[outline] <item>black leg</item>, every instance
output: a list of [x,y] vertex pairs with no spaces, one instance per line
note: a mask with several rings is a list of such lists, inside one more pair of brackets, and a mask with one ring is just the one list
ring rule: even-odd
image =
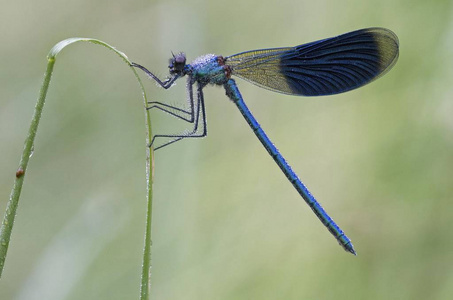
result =
[[[155,108],[165,112],[173,116],[190,123],[194,123],[193,110],[193,101],[189,103],[190,107],[189,111],[173,106],[160,102],[155,101],[147,103],[152,105],[146,108],[148,110]],[[147,75],[149,77],[155,81],[162,87],[166,89],[170,88],[176,79],[180,77],[176,75],[163,82],[156,76],[146,68],[136,63],[132,63],[131,66],[138,68],[145,72]],[[189,118],[177,113],[179,112],[190,116]]]
[[182,113],[189,114],[190,116],[191,112],[189,111],[187,111],[183,109],[179,108],[175,106],[169,105],[162,102],[155,101],[151,101],[147,103],[150,104],[152,104],[152,106],[147,107],[147,110],[154,108],[158,108],[158,106],[161,106],[166,107],[172,109],[173,109]]
[[[176,107],[159,102],[148,102],[148,104],[155,104],[151,106],[146,108],[147,110],[154,109],[154,108],[167,113],[173,116],[189,123],[193,123],[194,121],[194,117],[193,108],[189,111]],[[189,115],[189,117],[186,117],[175,112],[170,111],[169,109],[172,109],[185,114]]]
[[[171,138],[173,139],[166,143],[155,148],[154,151],[164,147],[186,138],[201,138],[207,136],[207,129],[206,114],[204,100],[204,96],[202,90],[203,86],[198,84],[197,89],[197,97],[196,110],[193,130],[191,132],[178,135],[155,135],[151,141],[150,146],[152,146],[156,138]],[[192,84],[189,84],[189,99],[192,104],[193,102],[193,95]],[[201,133],[198,133],[199,122],[203,122],[202,123],[203,128]],[[201,111],[201,120],[200,119],[200,109]],[[193,104],[191,108],[194,108]]]
[[[147,110],[155,108],[165,112],[189,123],[194,123],[194,127],[191,132],[175,135],[164,135],[162,134],[154,135],[149,146],[150,147],[153,145],[156,138],[171,138],[173,139],[153,149],[157,150],[185,138],[200,138],[207,135],[207,131],[206,116],[204,100],[202,89],[204,86],[197,84],[197,100],[194,104],[193,91],[193,80],[189,75],[188,79],[187,88],[190,110],[186,110],[157,101],[147,102],[152,105],[146,108]],[[133,62],[130,66],[139,68],[146,73],[149,77],[155,81],[162,87],[166,89],[170,88],[172,85],[180,76],[176,75],[164,81],[161,80],[146,68]],[[203,124],[203,128],[201,133],[198,133],[198,129],[200,120]],[[200,109],[201,111],[201,121],[200,118]],[[189,117],[184,116],[184,114],[188,115]]]
[[[193,84],[192,79],[189,75],[187,82],[189,109],[188,111],[177,107],[173,106],[160,102],[155,101],[153,102],[148,102],[148,104],[154,104],[146,109],[149,109],[156,108],[160,110],[168,113],[173,116],[185,121],[189,123],[194,123],[194,104],[193,93],[192,88],[193,90]],[[184,116],[169,110],[170,109],[189,115],[189,117]]]
[[154,80],[162,87],[166,89],[170,88],[171,86],[179,77],[178,75],[174,75],[173,77],[169,78],[164,81],[162,81],[156,76],[154,74],[144,67],[140,65],[135,63],[131,63],[132,68],[133,67],[136,67],[140,69],[145,72],[148,76]]

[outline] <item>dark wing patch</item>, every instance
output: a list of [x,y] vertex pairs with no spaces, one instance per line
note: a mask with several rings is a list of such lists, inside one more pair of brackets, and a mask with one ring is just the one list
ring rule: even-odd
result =
[[389,30],[382,28],[369,28],[347,33],[339,36],[318,41],[294,47],[257,50],[240,53],[226,58],[226,64],[232,67],[232,74],[244,79],[264,88],[287,94],[310,96],[330,95],[345,92],[362,86],[385,74],[397,62],[399,45],[397,36]]

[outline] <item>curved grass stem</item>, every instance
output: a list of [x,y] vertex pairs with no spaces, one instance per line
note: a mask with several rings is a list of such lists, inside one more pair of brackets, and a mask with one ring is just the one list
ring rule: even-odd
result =
[[[23,184],[29,160],[33,151],[33,147],[38,127],[40,121],[56,58],[60,51],[69,45],[78,42],[88,42],[103,46],[114,52],[118,55],[130,66],[131,63],[125,54],[119,51],[113,47],[99,40],[87,38],[69,38],[58,43],[51,49],[47,57],[48,61],[43,83],[41,87],[33,116],[24,145],[24,149],[21,158],[16,174],[14,185],[12,189],[0,230],[0,279],[4,267],[9,244]],[[151,254],[151,232],[152,210],[152,194],[153,172],[153,149],[146,146],[146,173],[147,195],[147,210],[145,234],[145,241],[143,257],[140,298],[141,300],[148,299],[150,295],[150,276]],[[146,139],[146,145],[149,145],[152,135],[151,125],[149,111],[145,109],[145,115]],[[143,84],[135,69],[131,67],[131,69],[136,77],[142,92],[145,108],[148,102]]]

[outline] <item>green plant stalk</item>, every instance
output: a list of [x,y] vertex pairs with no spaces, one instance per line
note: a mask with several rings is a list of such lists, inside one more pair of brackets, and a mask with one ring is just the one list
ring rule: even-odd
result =
[[[59,52],[68,45],[78,42],[89,42],[103,46],[113,51],[118,55],[130,66],[131,63],[125,54],[117,50],[113,47],[99,40],[87,38],[69,38],[58,43],[51,49],[48,55],[48,62],[46,71],[33,116],[25,142],[23,151],[19,166],[16,172],[16,177],[9,201],[8,201],[5,215],[0,228],[0,279],[4,267],[9,244],[23,184],[29,160],[33,151],[33,147],[39,123],[42,113],[56,58]],[[145,242],[143,258],[140,297],[141,300],[149,299],[150,293],[150,276],[151,256],[152,202],[152,189],[154,164],[153,149],[148,147],[146,153],[146,172],[147,194],[147,211],[145,235]],[[149,111],[145,109],[146,144],[149,145],[152,137],[151,121]],[[136,77],[141,89],[145,108],[147,107],[147,99],[145,90],[142,82],[135,69],[131,67],[131,69]]]
[[[147,195],[147,206],[145,230],[144,245],[142,265],[142,273],[140,291],[140,300],[150,299],[151,294],[150,293],[151,263],[152,229],[152,192],[154,173],[154,154],[153,147],[147,147],[146,156],[146,173]],[[145,90],[142,81],[136,72],[135,68],[132,68],[136,76],[142,91],[145,110],[145,118],[146,142],[147,146],[151,143],[152,137],[152,133],[150,111],[146,109],[148,103]]]
[[0,279],[1,277],[4,265],[16,214],[19,200],[26,171],[31,154],[32,154],[34,141],[39,123],[42,113],[55,61],[55,59],[49,57],[43,84],[40,91],[38,99],[25,143],[24,148],[17,172],[16,173],[16,177],[9,201],[8,200],[6,211],[0,230]]

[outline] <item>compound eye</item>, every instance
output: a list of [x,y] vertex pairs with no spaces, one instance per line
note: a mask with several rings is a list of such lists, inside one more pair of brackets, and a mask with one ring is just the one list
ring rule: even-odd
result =
[[173,57],[170,59],[169,64],[170,73],[173,74],[177,74],[181,75],[183,74],[186,63],[186,58],[185,54],[181,52],[175,55],[173,53]]
[[184,53],[178,53],[178,54],[174,56],[173,62],[173,66],[175,70],[175,71],[179,72],[183,71],[184,67],[186,63],[186,57]]
[[180,53],[178,54],[174,57],[175,63],[181,65],[179,64],[183,64],[183,66],[186,62],[186,57],[184,53]]

